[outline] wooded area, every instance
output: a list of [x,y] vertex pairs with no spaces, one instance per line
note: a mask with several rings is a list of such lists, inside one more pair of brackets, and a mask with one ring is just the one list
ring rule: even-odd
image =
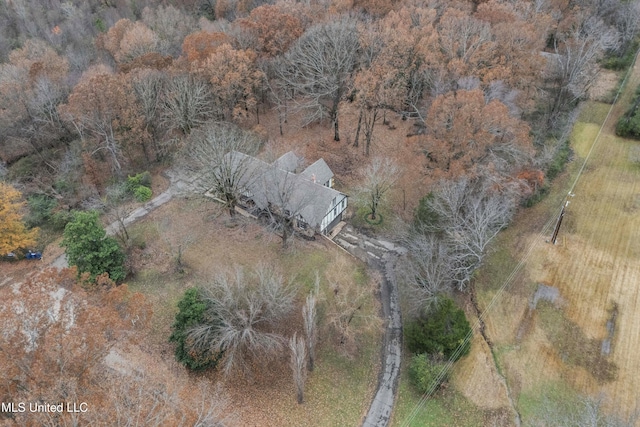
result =
[[[319,122],[332,126],[334,141],[345,141],[339,150],[364,155],[395,157],[377,146],[375,129],[392,116],[415,124],[406,141],[409,151],[420,157],[418,176],[425,185],[436,180],[491,175],[503,183],[520,180],[535,170],[546,171],[555,150],[548,137],[560,136],[566,114],[585,94],[596,73],[598,58],[623,56],[634,41],[639,14],[636,2],[551,0],[508,2],[495,0],[487,2],[336,2],[259,4],[255,2],[176,2],[171,6],[153,2],[51,2],[36,5],[25,1],[4,2],[0,11],[2,21],[0,85],[2,139],[0,145],[3,174],[29,194],[44,194],[57,200],[60,207],[78,207],[89,199],[102,196],[107,186],[126,175],[168,161],[189,142],[192,131],[211,121],[229,121],[254,132],[267,144],[279,136],[266,133],[259,120],[279,120],[280,134]],[[356,133],[346,136],[339,125],[349,111],[356,111]],[[532,182],[524,182],[523,193],[531,190]]]

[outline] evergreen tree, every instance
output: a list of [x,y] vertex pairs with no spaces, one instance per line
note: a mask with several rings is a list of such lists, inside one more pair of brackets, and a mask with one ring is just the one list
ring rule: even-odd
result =
[[[453,357],[454,361],[467,354],[470,349],[470,342],[464,340],[471,329],[463,311],[457,307],[451,299],[444,297],[441,303],[434,311],[422,316],[405,327],[405,337],[408,348],[414,353],[426,353],[430,355],[442,355],[446,360]],[[458,346],[461,346],[461,351],[457,352]]]
[[201,370],[216,366],[221,354],[208,352],[198,351],[192,348],[189,344],[188,336],[191,328],[206,321],[206,317],[207,305],[197,288],[191,288],[186,290],[178,305],[179,310],[175,317],[175,321],[172,327],[173,331],[168,341],[176,342],[175,355],[176,359],[190,369],[195,370]]
[[99,222],[98,212],[75,212],[73,220],[66,225],[61,246],[66,247],[66,254],[69,264],[77,266],[79,273],[89,272],[92,279],[101,274],[106,272],[113,281],[120,282],[125,279],[126,273],[124,267],[125,256],[117,242],[114,238],[106,236],[106,232]]

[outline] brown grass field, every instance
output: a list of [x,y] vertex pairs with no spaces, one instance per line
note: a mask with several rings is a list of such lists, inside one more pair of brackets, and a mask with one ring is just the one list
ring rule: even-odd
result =
[[[546,399],[570,399],[576,394],[605,395],[605,409],[625,418],[640,409],[640,359],[637,355],[640,339],[640,169],[629,161],[629,149],[639,143],[615,137],[614,130],[616,121],[625,111],[640,80],[640,66],[636,64],[621,98],[615,106],[575,187],[555,246],[547,243],[551,233],[540,234],[546,223],[553,222],[592,145],[609,110],[609,105],[592,102],[586,104],[574,129],[571,142],[575,155],[566,173],[555,182],[553,191],[544,201],[520,214],[514,224],[499,237],[485,266],[479,273],[477,283],[478,297],[481,307],[487,307],[522,255],[533,248],[523,268],[487,313],[486,322],[487,332],[494,345],[494,356],[500,371],[506,378],[512,396],[526,426],[538,412]],[[472,359],[476,365],[491,356],[487,348],[474,343],[472,354],[456,368],[455,385],[470,400],[480,407],[487,408],[507,403],[506,394],[492,371],[479,378],[466,360]],[[559,290],[559,299],[554,302],[539,302],[535,310],[529,307],[539,283]],[[603,352],[603,342],[612,335],[610,353]],[[607,321],[615,325],[607,330]]]

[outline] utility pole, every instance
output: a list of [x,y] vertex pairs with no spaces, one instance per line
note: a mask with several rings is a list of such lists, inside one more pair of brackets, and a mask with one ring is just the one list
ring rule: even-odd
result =
[[[551,239],[551,243],[555,245],[557,240],[557,238],[559,231],[565,212],[566,206],[567,208],[570,202],[566,199],[565,203],[562,208],[555,226]],[[576,194],[572,193],[567,194],[569,197],[573,197]]]

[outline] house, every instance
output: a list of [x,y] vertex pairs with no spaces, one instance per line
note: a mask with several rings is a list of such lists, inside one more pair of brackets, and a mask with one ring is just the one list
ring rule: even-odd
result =
[[333,188],[333,173],[324,160],[320,159],[299,173],[300,158],[291,151],[285,154],[271,164],[239,152],[233,152],[227,153],[233,164],[240,165],[245,171],[240,186],[243,196],[242,204],[250,210],[261,211],[282,209],[296,217],[298,228],[306,229],[310,228],[317,233],[328,234],[342,219],[342,215],[347,207],[347,196]]

